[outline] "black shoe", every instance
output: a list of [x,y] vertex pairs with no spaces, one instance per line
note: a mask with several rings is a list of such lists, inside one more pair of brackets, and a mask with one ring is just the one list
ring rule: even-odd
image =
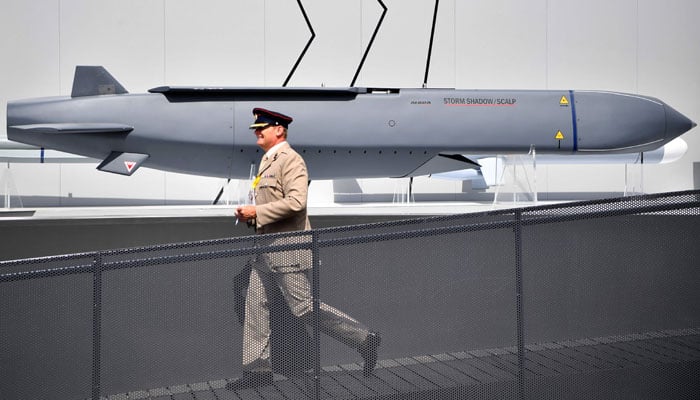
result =
[[358,352],[362,357],[364,361],[363,372],[365,376],[370,375],[374,369],[376,365],[378,355],[377,350],[381,342],[381,336],[376,332],[369,332],[366,338],[358,347]]
[[230,382],[226,384],[226,389],[233,391],[264,386],[271,385],[273,384],[273,373],[269,371],[267,372],[255,372],[245,371],[242,377]]

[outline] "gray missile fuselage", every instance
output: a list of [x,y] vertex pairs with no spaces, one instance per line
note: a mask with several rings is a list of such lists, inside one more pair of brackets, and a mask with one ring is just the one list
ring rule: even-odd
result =
[[696,125],[662,101],[650,97],[613,92],[556,90],[518,91],[498,90],[329,88],[225,88],[159,87],[142,94],[119,93],[21,100],[8,103],[7,116],[8,138],[14,141],[105,160],[122,155],[141,155],[137,165],[168,171],[228,178],[247,178],[252,164],[258,163],[262,154],[249,127],[254,106],[272,109],[293,117],[288,141],[305,158],[311,179],[402,177],[460,169],[451,158],[448,162],[429,162],[439,157],[466,154],[524,154],[534,147],[538,154],[635,153],[657,149]]

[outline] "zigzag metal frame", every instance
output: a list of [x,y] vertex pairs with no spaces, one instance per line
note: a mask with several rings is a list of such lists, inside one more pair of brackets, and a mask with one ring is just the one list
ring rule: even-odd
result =
[[[311,36],[296,61],[282,86],[286,87],[315,38],[316,34],[312,26],[301,0],[296,0],[311,34]],[[388,9],[382,0],[376,0],[383,9],[382,13],[364,53],[359,65],[351,82],[349,87],[354,87],[359,75],[381,26],[388,11]],[[424,78],[423,87],[427,87],[432,51],[434,40],[437,17],[439,6],[439,0],[435,0],[435,4],[428,51]]]
[[286,87],[292,76],[296,70],[316,36],[312,26],[305,10],[301,1],[302,0],[297,0],[297,2],[311,34],[311,36],[308,41],[291,70],[289,74],[284,82],[282,86]]
[[433,45],[437,18],[438,11],[439,5],[439,0],[435,0],[435,5],[433,18],[429,46],[428,52],[425,72],[423,86],[425,89],[427,86],[428,78],[432,52]]
[[377,0],[383,9],[384,10],[376,26],[372,36],[359,65],[354,76],[350,85],[350,88],[354,86],[357,79],[365,61],[371,47],[374,41],[383,21],[388,9],[382,1],[383,0]]

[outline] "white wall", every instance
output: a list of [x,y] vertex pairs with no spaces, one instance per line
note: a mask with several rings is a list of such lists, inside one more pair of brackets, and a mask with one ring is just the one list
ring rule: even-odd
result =
[[[295,0],[0,0],[0,119],[4,120],[8,99],[69,94],[75,65],[104,65],[130,92],[140,92],[159,85],[281,86],[311,35]],[[695,121],[700,121],[700,25],[695,21],[700,12],[700,2],[689,0],[528,0],[441,0],[429,79],[431,87],[538,89],[602,89],[657,96]],[[376,0],[302,0],[316,37],[288,86],[349,86],[383,9]],[[211,198],[223,182],[218,179],[191,177],[142,169],[129,178],[94,171],[94,165],[38,165],[16,164],[11,166],[19,194],[30,195],[136,198]],[[423,82],[434,0],[384,0],[389,12],[355,85],[359,86],[419,87]],[[624,166],[551,166],[538,168],[538,188],[545,191],[621,191],[624,187]],[[693,162],[700,162],[700,141],[696,128],[684,137],[690,148],[684,158],[673,164],[644,166],[644,189],[648,192],[693,189]],[[422,179],[413,187],[417,192],[434,190],[430,179]],[[1,124],[0,137],[6,136],[6,126]]]

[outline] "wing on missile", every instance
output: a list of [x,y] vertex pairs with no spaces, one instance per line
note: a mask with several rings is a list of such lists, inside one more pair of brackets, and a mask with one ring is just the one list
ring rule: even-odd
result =
[[49,133],[47,134],[60,133],[89,134],[94,133],[130,133],[134,128],[128,125],[113,123],[55,123],[53,124],[40,124],[18,125],[8,126],[11,128],[31,133]]
[[118,152],[114,151],[96,168],[101,171],[110,172],[128,176],[132,175],[149,156],[145,154]]
[[480,164],[460,154],[438,154],[438,155],[429,160],[405,176],[419,176],[428,175],[436,173],[441,173],[458,170],[471,169],[477,169],[481,167]]

